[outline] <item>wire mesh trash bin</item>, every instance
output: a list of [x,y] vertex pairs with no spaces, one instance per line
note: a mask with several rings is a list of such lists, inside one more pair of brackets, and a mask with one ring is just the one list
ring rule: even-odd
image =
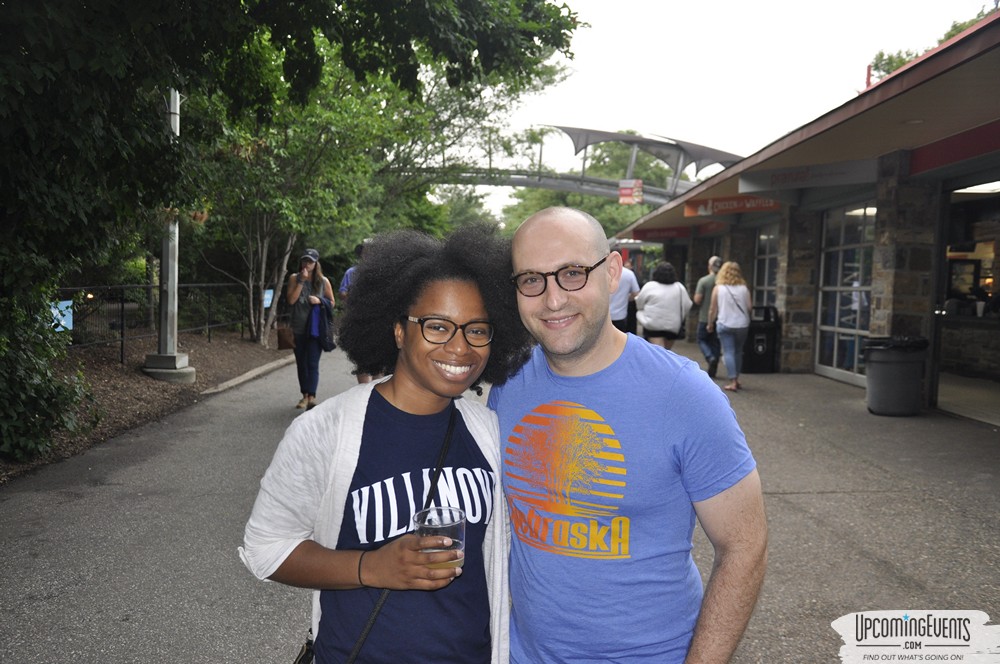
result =
[[868,337],[864,347],[867,380],[866,399],[869,412],[879,415],[898,416],[918,415],[922,407],[922,382],[929,343],[925,337]]
[[747,338],[744,345],[741,373],[772,373],[778,370],[779,323],[777,309],[773,306],[754,306],[751,311],[751,318]]

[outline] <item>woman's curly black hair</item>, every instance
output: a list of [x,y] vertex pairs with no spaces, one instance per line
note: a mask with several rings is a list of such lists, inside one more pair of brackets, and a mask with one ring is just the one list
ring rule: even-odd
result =
[[500,236],[495,224],[473,223],[458,228],[443,241],[414,230],[401,230],[378,235],[365,245],[364,257],[359,263],[345,311],[340,321],[338,343],[356,366],[356,373],[387,374],[394,372],[399,352],[394,339],[394,326],[431,283],[446,280],[469,281],[478,287],[494,330],[489,360],[479,381],[500,385],[511,377],[530,356],[532,341],[518,314],[515,290],[510,281],[511,268],[510,241]]

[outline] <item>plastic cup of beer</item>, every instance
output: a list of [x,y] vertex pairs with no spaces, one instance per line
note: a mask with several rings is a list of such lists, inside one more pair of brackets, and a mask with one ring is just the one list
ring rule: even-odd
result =
[[[466,515],[462,509],[451,507],[431,507],[415,514],[413,519],[415,526],[415,531],[418,536],[441,536],[451,538],[452,546],[443,548],[422,549],[428,553],[451,550],[457,550],[464,551],[466,520]],[[428,567],[435,568],[460,567],[464,561],[464,557],[460,559],[428,565]]]

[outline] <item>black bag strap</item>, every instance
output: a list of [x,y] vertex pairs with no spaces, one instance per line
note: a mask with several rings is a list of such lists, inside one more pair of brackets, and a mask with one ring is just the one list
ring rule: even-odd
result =
[[304,645],[300,649],[299,653],[293,661],[293,664],[312,664],[314,660],[314,642],[312,636],[311,627],[308,632],[308,636]]
[[[436,462],[431,484],[423,509],[429,508],[436,494],[438,482],[449,447],[455,423],[457,410],[452,400],[449,420],[443,443]],[[383,589],[354,647],[345,664],[354,664],[376,620],[390,593],[390,589]]]
[[741,312],[745,317],[746,313],[733,293],[731,289],[727,285],[727,291],[737,307],[740,312]]
[[424,504],[423,509],[428,509],[436,496],[437,490],[437,484],[443,468],[443,464],[449,448],[451,439],[455,424],[457,409],[452,402],[448,425],[440,451],[437,459],[430,489]]

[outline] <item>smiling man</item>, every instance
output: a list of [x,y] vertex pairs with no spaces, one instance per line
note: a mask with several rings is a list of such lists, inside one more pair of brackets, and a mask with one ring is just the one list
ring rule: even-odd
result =
[[[511,516],[511,661],[517,664],[621,661],[667,663],[728,662],[739,641],[754,607],[765,571],[767,532],[760,481],[753,458],[726,397],[695,363],[613,327],[608,300],[619,285],[623,259],[609,250],[602,226],[591,215],[568,208],[549,208],[527,219],[513,236],[513,286],[522,322],[538,343],[530,362],[510,381],[491,390],[488,404],[498,412],[503,453],[503,484]],[[706,588],[691,556],[693,528],[697,517],[715,549],[715,563]],[[644,378],[641,390],[630,389],[638,375]]]

